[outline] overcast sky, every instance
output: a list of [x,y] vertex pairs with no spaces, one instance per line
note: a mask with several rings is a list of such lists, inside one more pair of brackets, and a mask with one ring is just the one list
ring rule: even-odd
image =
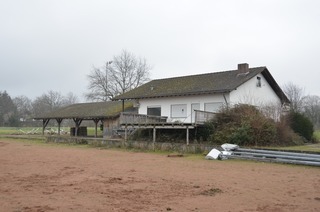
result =
[[87,77],[93,66],[100,67],[124,49],[146,59],[152,65],[151,78],[155,79],[236,69],[238,63],[249,63],[249,67],[266,66],[280,86],[290,82],[305,88],[306,94],[320,96],[320,76],[319,72],[320,52],[320,1],[316,0],[0,0],[0,91],[6,90],[11,97],[23,95],[33,99],[50,90],[61,92],[63,95],[71,92],[83,99],[83,93],[87,91],[88,82]]

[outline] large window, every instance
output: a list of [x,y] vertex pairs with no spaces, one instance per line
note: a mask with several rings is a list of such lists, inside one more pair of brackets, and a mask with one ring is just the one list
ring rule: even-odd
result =
[[147,110],[147,115],[161,116],[161,107],[148,107]]
[[208,112],[218,112],[221,108],[223,105],[223,103],[221,102],[217,102],[213,103],[205,103],[204,106],[204,110]]
[[185,104],[174,104],[176,105],[171,105],[171,118],[186,118],[187,116],[187,105]]

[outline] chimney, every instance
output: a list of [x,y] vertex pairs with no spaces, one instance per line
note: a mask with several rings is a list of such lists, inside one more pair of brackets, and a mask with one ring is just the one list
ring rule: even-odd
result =
[[238,72],[241,73],[245,73],[249,71],[249,64],[247,63],[241,63],[243,64],[238,64]]

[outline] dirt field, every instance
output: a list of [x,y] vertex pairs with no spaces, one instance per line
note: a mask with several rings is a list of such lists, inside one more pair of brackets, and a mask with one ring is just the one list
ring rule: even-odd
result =
[[191,156],[179,158],[158,154],[130,152],[119,150],[102,150],[95,148],[70,147],[62,145],[39,144],[0,139],[0,211],[143,211],[269,211],[320,211],[320,168],[277,164],[272,164],[241,161],[210,161]]

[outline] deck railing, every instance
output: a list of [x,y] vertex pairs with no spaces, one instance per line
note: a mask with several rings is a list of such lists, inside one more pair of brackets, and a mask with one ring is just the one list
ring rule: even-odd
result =
[[142,125],[147,124],[162,123],[167,122],[167,117],[163,116],[159,116],[147,115],[132,113],[126,112],[122,112],[120,115],[120,124],[123,125]]
[[[160,116],[148,115],[133,113],[126,112],[122,112],[120,115],[120,125],[143,125],[150,124],[163,123],[167,123],[167,117],[165,116]],[[216,113],[204,111],[196,110],[194,110],[195,115],[195,119],[193,124],[197,125],[201,125],[208,121],[209,121],[215,118],[216,114]]]
[[196,110],[194,110],[195,114],[195,124],[197,125],[201,125],[208,121],[209,121],[215,118],[215,117],[217,113],[204,111]]

